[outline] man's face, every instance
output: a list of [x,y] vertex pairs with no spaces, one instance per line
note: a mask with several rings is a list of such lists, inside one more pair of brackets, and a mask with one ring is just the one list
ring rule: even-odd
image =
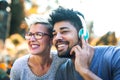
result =
[[53,43],[56,48],[58,52],[58,56],[61,57],[71,57],[69,54],[72,47],[78,43],[78,35],[77,31],[73,25],[68,21],[62,21],[55,23],[53,30]]

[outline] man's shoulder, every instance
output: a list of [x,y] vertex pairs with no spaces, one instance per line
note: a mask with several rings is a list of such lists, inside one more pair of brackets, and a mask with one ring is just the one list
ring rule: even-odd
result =
[[67,58],[62,58],[58,57],[58,55],[57,51],[52,51],[51,54],[51,58],[52,56],[53,60],[56,60],[54,61],[59,63],[60,62],[61,63],[62,61],[62,63],[67,61]]
[[76,74],[75,70],[74,65],[71,59],[68,59],[66,62],[61,65],[57,71],[56,75],[56,79],[59,80],[76,80],[74,78],[75,76],[73,75],[77,75]]
[[101,58],[101,61],[111,64],[117,62],[119,62],[120,58],[120,47],[114,46],[99,46],[101,47],[96,47],[94,58],[96,58],[95,61],[95,63],[97,58],[99,62]]
[[[120,52],[120,47],[114,46],[96,46],[95,49],[95,53],[99,53],[101,56],[101,54],[110,55],[111,53],[111,56],[115,54]],[[120,54],[119,53],[119,55],[120,55]]]
[[60,67],[60,69],[64,71],[65,70],[70,70],[74,65],[71,59],[67,59],[66,62],[63,63]]

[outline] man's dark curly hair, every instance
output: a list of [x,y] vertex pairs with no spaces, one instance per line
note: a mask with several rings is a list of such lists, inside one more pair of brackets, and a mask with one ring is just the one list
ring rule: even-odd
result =
[[83,28],[82,22],[79,16],[81,16],[84,20],[84,15],[81,13],[77,11],[73,11],[73,9],[67,9],[60,6],[49,15],[50,17],[49,21],[52,25],[53,27],[55,23],[61,21],[69,21],[74,27],[75,25],[76,30],[78,31],[82,28]]

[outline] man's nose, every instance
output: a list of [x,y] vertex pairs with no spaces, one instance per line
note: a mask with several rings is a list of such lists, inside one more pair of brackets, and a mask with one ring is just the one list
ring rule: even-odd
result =
[[57,33],[55,37],[55,39],[58,39],[56,40],[61,39],[62,39],[62,34],[61,33]]

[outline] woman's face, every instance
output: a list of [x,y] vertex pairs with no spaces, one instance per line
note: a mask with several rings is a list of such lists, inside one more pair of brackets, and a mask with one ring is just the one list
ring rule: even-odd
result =
[[[41,38],[37,38],[39,37],[41,33],[44,33],[49,34],[47,29],[44,24],[34,24],[33,26],[32,24],[28,33],[32,35],[30,39],[28,40],[27,41],[29,50],[31,54],[36,55],[45,55],[45,54],[50,52],[51,45],[52,41],[49,35],[42,35],[42,37]],[[38,37],[35,37],[35,35],[38,36]]]

